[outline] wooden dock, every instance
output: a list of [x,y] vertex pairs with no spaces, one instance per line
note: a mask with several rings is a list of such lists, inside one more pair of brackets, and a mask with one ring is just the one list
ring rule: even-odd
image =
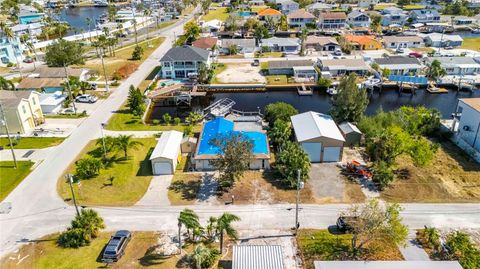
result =
[[309,87],[307,88],[304,83],[303,85],[302,83],[301,87],[297,87],[297,93],[301,96],[309,96],[313,95],[313,90]]

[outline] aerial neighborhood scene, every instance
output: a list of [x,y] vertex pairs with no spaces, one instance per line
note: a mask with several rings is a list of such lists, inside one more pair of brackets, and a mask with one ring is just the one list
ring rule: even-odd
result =
[[40,269],[127,268],[236,269],[480,269],[480,0],[0,0],[0,268]]

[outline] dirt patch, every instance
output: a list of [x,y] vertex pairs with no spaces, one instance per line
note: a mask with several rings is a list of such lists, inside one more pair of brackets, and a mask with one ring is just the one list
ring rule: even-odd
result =
[[397,180],[386,189],[380,196],[388,201],[405,202],[471,202],[480,201],[480,183],[478,180],[480,177],[480,164],[477,163],[451,142],[442,142],[439,149],[434,159],[431,164],[425,167],[415,167],[410,159],[405,156],[400,156],[397,160]]
[[217,75],[218,81],[222,83],[265,83],[266,81],[265,77],[260,74],[260,67],[256,67],[249,64],[229,64],[225,70]]

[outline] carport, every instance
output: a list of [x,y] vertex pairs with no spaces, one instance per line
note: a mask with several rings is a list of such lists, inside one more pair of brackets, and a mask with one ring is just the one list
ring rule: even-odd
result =
[[310,111],[290,117],[291,119],[296,138],[302,147],[309,156],[311,162],[315,163],[322,162],[337,162],[341,160],[345,140],[339,129],[331,116],[316,112]]
[[157,143],[157,144],[150,157],[152,169],[154,175],[165,175],[174,174],[175,169],[178,162],[178,157],[180,152],[180,148],[183,136],[182,132],[174,131],[164,131],[161,136]]

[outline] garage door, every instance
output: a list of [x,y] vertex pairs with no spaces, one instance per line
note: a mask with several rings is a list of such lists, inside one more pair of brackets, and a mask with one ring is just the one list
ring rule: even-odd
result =
[[340,161],[340,157],[341,147],[325,147],[324,149],[323,158],[323,162],[335,162]]
[[173,174],[172,170],[171,163],[167,162],[155,162],[154,165],[154,171],[153,171],[155,175],[166,175]]
[[321,143],[302,143],[302,148],[305,150],[309,157],[311,162],[320,162],[321,148]]

